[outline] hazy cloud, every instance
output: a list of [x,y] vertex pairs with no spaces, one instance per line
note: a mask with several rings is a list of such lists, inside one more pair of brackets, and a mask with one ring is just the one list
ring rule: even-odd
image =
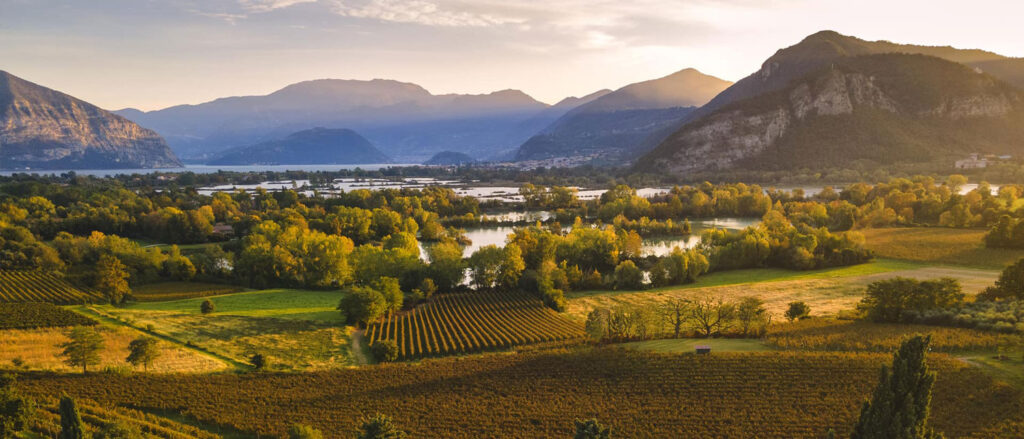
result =
[[336,2],[332,9],[341,16],[370,19],[387,22],[404,23],[410,23],[431,26],[462,27],[480,27],[521,22],[522,20],[497,14],[469,10],[438,2],[419,0],[341,0]]

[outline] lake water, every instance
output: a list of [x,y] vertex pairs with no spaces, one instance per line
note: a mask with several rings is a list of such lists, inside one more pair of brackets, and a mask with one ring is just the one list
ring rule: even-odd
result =
[[[644,255],[664,256],[672,251],[675,247],[686,248],[692,248],[700,244],[700,235],[705,230],[713,228],[722,228],[732,230],[739,230],[756,224],[761,221],[756,218],[717,218],[701,220],[691,220],[692,234],[685,236],[659,237],[645,238],[643,242],[643,251]],[[464,256],[468,257],[482,247],[489,245],[505,246],[507,236],[515,232],[516,227],[510,226],[494,226],[492,227],[475,227],[466,229],[466,236],[473,242],[464,248]],[[425,247],[421,244],[421,256],[426,259]],[[572,226],[565,226],[566,231]]]
[[414,164],[364,164],[360,165],[267,165],[233,166],[188,165],[184,167],[168,168],[96,169],[52,170],[45,169],[35,170],[0,170],[0,175],[7,176],[18,173],[24,173],[42,175],[59,175],[64,173],[73,172],[79,175],[97,176],[101,177],[106,176],[161,173],[176,173],[191,172],[199,174],[215,173],[220,171],[235,172],[267,172],[306,171],[311,172],[349,170],[359,169],[374,171],[389,167],[399,167],[418,166]]

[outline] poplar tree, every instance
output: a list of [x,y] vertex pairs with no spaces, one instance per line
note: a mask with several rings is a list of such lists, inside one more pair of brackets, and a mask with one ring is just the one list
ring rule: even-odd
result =
[[933,384],[936,376],[935,372],[930,371],[926,363],[926,354],[931,336],[916,336],[903,342],[899,350],[895,353],[892,366],[882,366],[879,383],[870,401],[865,401],[851,439],[940,439],[944,437],[930,428],[928,422]]
[[85,436],[83,423],[79,414],[74,400],[65,394],[61,398],[59,406],[61,430],[56,439],[83,439]]

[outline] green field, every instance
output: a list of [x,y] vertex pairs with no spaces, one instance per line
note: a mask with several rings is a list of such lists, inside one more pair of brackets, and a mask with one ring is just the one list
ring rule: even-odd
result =
[[127,309],[141,311],[160,311],[190,314],[200,314],[200,306],[203,301],[210,300],[216,306],[213,315],[226,315],[250,317],[271,317],[281,319],[313,320],[322,322],[341,323],[341,315],[336,308],[343,294],[338,291],[322,291],[287,289],[269,289],[216,296],[161,302],[139,303],[131,305]]
[[773,348],[756,339],[705,339],[683,338],[681,339],[670,339],[629,342],[616,345],[627,348],[643,351],[666,353],[694,353],[696,345],[706,345],[711,347],[711,352],[760,352],[773,350]]
[[937,228],[885,228],[861,230],[866,239],[866,247],[875,252],[879,257],[911,261],[994,269],[1001,269],[1024,257],[1024,250],[1004,249],[990,249],[984,247],[983,238],[988,230],[976,229],[957,229]]
[[[816,270],[800,271],[772,268],[764,268],[733,270],[710,273],[699,277],[696,282],[690,284],[655,288],[642,291],[650,293],[712,287],[757,283],[802,280],[824,279],[861,276],[904,270],[909,270],[927,267],[923,263],[885,259],[877,259],[864,264]],[[575,298],[613,293],[623,293],[632,291],[602,290],[566,292],[566,298]]]

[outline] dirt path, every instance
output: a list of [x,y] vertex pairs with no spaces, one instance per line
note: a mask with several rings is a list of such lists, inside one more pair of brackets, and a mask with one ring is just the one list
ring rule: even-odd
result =
[[370,363],[365,353],[363,345],[364,341],[364,330],[356,329],[352,331],[350,338],[350,350],[353,362],[357,365],[365,365]]

